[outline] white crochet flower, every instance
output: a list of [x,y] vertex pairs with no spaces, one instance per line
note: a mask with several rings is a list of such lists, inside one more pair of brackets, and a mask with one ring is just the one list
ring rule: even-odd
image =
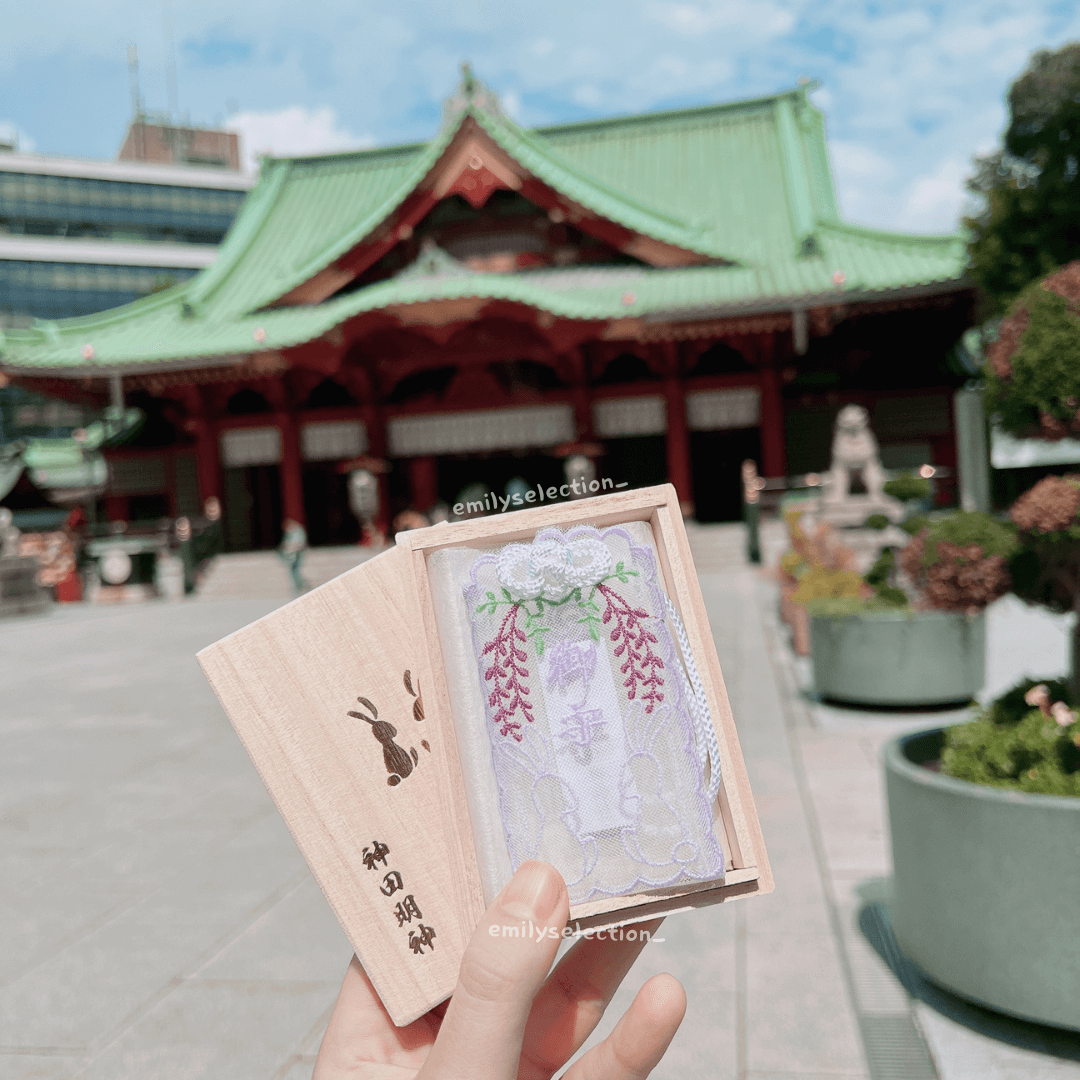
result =
[[568,541],[562,538],[548,537],[529,544],[510,544],[500,552],[496,568],[499,581],[517,601],[540,598],[556,602],[565,598],[575,589],[595,584],[613,573],[613,558],[607,546],[597,538],[583,537]]

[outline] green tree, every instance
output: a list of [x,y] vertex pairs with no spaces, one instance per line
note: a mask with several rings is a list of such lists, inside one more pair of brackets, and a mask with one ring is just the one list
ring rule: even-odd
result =
[[976,161],[976,174],[969,182],[969,189],[985,198],[984,211],[964,221],[971,232],[969,273],[984,293],[988,315],[1001,314],[1024,287],[1077,256],[1080,247],[1080,42],[1055,51],[1036,51],[1023,74],[1009,87],[1008,100],[1010,118],[1001,149]]

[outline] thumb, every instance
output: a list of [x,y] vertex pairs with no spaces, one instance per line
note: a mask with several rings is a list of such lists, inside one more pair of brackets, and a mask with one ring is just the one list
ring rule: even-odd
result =
[[[532,1004],[558,950],[561,931],[569,916],[569,899],[560,873],[548,864],[532,861],[523,864],[483,917],[463,956],[457,984],[435,1044],[416,1080],[513,1080],[517,1075],[523,1035]],[[483,1067],[478,1071],[478,1051],[483,1048]]]

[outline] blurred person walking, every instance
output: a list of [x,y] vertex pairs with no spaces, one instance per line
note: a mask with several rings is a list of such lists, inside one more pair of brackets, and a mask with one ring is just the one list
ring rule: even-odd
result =
[[283,524],[283,538],[277,550],[277,554],[289,572],[294,597],[308,590],[308,586],[301,573],[303,558],[308,546],[307,534],[302,524],[292,519],[284,519]]

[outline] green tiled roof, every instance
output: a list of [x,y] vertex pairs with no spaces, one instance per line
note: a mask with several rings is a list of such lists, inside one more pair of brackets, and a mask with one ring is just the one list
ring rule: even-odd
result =
[[[506,117],[486,91],[470,96],[431,143],[305,158],[268,160],[211,267],[173,289],[100,314],[0,334],[0,364],[8,370],[80,374],[220,362],[310,341],[357,314],[428,300],[470,297],[517,301],[561,317],[603,320],[633,316],[651,320],[709,317],[744,311],[772,311],[921,287],[946,287],[961,280],[966,257],[961,238],[907,236],[848,226],[839,219],[821,116],[802,88],[753,101],[523,131]],[[266,305],[328,266],[370,234],[404,201],[435,165],[465,117],[472,117],[505,152],[563,196],[628,229],[705,256],[714,264],[664,269],[624,266],[531,270],[508,274],[474,272],[460,266],[428,273],[419,267],[315,306],[266,309]]]

